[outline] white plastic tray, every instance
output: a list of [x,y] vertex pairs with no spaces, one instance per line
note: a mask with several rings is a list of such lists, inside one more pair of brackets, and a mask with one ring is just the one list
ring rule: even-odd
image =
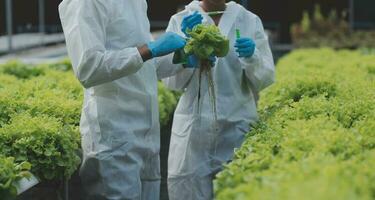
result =
[[33,174],[29,179],[25,178],[21,179],[16,185],[17,191],[17,195],[21,194],[22,193],[31,188],[39,183],[39,181]]

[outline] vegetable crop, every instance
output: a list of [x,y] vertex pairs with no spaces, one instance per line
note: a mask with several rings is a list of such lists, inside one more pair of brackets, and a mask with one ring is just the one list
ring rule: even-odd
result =
[[[79,124],[82,106],[83,94],[83,89],[72,72],[69,60],[64,60],[54,64],[32,66],[13,61],[0,66],[0,199],[6,194],[14,194],[13,183],[18,181],[28,170],[42,181],[52,180],[57,181],[70,178],[80,165],[80,143]],[[159,95],[160,119],[162,125],[166,125],[170,119],[177,101],[177,96],[166,89],[160,82],[158,86]]]
[[0,156],[0,195],[1,199],[7,200],[11,199],[15,199],[15,198],[17,194],[17,190],[15,184],[15,183],[23,178],[27,178],[31,177],[31,173],[29,171],[31,167],[30,163],[26,162],[23,162],[19,164],[16,163],[14,158],[12,157],[4,157]]
[[217,177],[215,184],[216,199],[221,200],[233,199],[240,200],[254,199],[263,200],[269,199],[282,200],[322,200],[339,199],[346,200],[353,199],[370,200],[375,198],[375,72],[375,55],[366,55],[359,51],[336,51],[329,49],[308,49],[295,51],[279,61],[277,69],[277,82],[261,94],[259,108],[261,121],[246,137],[244,144],[235,154],[235,158]]
[[50,180],[54,179],[61,180],[70,177],[80,164],[80,159],[78,154],[80,145],[80,138],[78,129],[82,97],[81,87],[70,71],[66,72],[51,69],[49,65],[43,65],[33,66],[24,64],[17,62],[11,62],[1,66],[0,67],[0,155],[7,157],[14,157],[14,163],[28,162],[32,164],[30,171],[35,175],[42,180]]
[[229,40],[222,36],[218,27],[214,25],[206,25],[200,24],[196,26],[191,30],[187,30],[187,32],[190,37],[188,40],[187,44],[184,49],[186,54],[190,55],[193,54],[197,56],[201,60],[207,60],[211,56],[221,57],[225,57],[228,53],[229,49]]
[[203,75],[207,76],[208,83],[209,89],[209,93],[213,114],[214,112],[215,121],[217,121],[216,103],[215,86],[213,79],[211,70],[212,66],[212,61],[210,61],[210,57],[224,57],[228,54],[229,50],[229,40],[222,35],[219,28],[214,25],[209,25],[199,24],[191,30],[187,30],[188,35],[190,36],[184,50],[187,55],[195,55],[199,60],[200,75],[199,80],[199,87],[198,102],[200,102],[201,90],[201,83]]

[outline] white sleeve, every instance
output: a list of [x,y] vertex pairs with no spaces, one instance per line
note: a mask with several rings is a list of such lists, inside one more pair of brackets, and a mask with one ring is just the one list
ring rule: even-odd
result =
[[157,60],[155,60],[157,76],[159,80],[162,79],[175,75],[183,70],[183,66],[180,64],[173,64],[173,58],[174,54],[172,53],[173,54],[168,54],[168,55],[157,58],[154,58]]
[[[181,71],[183,70],[183,66],[180,64],[173,64],[173,59],[174,53],[172,53],[165,56],[155,58],[156,62],[156,69],[158,78],[161,79],[169,77],[175,75]],[[170,21],[166,30],[166,32],[171,32],[178,33],[179,35],[178,27],[179,27],[175,19],[172,17]]]
[[66,40],[68,53],[72,61],[73,69],[76,76],[84,87],[87,88],[113,81],[136,72],[143,66],[143,60],[136,47],[122,49],[117,51],[111,50],[107,50],[105,46],[106,34],[106,27],[109,23],[110,19],[109,15],[110,11],[107,5],[98,0],[80,0],[78,4],[70,1],[59,7],[59,12]]
[[[182,65],[168,66],[165,62],[167,61],[165,59],[164,61],[165,65],[161,65],[159,66],[169,67],[169,72],[168,69],[163,70],[165,76],[163,77],[164,79],[162,80],[166,87],[173,90],[177,90],[177,91],[185,89],[185,88],[190,80],[194,73],[194,69],[185,68],[184,69]],[[179,34],[183,34],[180,29],[180,26],[177,19],[174,17],[172,17],[169,23],[167,30],[168,31],[174,32]],[[169,61],[166,62],[172,62],[173,55],[169,55]],[[175,70],[170,71],[171,68]],[[160,73],[159,71],[158,74]]]
[[245,71],[246,75],[254,87],[257,91],[256,92],[258,93],[265,88],[274,83],[274,74],[275,68],[272,53],[269,46],[268,38],[264,30],[261,20],[257,16],[256,21],[256,32],[254,40],[255,44],[256,42],[256,47],[254,55],[250,58],[242,58],[240,59],[242,66]]

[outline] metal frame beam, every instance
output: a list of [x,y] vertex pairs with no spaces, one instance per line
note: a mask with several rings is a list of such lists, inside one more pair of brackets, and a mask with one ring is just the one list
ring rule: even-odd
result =
[[354,30],[354,24],[355,18],[354,14],[355,14],[354,4],[354,0],[349,0],[349,22],[351,30]]
[[[44,34],[45,32],[45,0],[38,0],[38,14],[39,28],[38,26],[39,32],[40,34]],[[44,37],[42,36],[40,40],[40,45],[43,46],[44,44]]]
[[6,29],[8,37],[8,48],[9,52],[12,52],[13,50],[12,43],[13,43],[12,39],[13,31],[13,21],[12,4],[12,0],[6,0],[5,3],[6,21]]

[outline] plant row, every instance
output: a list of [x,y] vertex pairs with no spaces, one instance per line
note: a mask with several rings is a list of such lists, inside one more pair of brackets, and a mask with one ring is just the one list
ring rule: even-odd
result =
[[259,107],[260,121],[247,136],[241,148],[235,152],[235,158],[217,177],[215,184],[215,194],[217,200],[273,199],[277,200],[318,199],[375,199],[375,193],[375,56],[365,54],[359,51],[336,51],[329,49],[306,49],[293,52],[280,60],[277,67],[277,80],[275,84],[262,93]]
[[[27,177],[30,171],[42,181],[47,180],[60,180],[67,179],[76,171],[80,164],[80,142],[79,125],[83,96],[83,90],[71,71],[71,66],[68,59],[58,63],[47,65],[30,66],[17,62],[10,62],[0,66],[0,194],[14,195],[15,183],[23,177]],[[166,90],[163,85],[159,82],[159,96],[161,125],[167,125],[176,104],[178,96]]]

